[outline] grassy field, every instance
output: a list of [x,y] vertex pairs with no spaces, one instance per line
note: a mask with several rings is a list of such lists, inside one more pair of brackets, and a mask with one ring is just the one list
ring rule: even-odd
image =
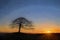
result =
[[52,33],[50,34],[48,33],[44,34],[46,33],[36,34],[32,34],[20,33],[0,33],[0,40],[60,40],[60,33]]

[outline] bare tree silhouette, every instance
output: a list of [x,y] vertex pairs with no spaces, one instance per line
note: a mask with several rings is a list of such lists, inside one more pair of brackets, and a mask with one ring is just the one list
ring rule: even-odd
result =
[[13,28],[18,26],[19,27],[18,32],[20,33],[21,28],[25,28],[25,29],[29,27],[30,29],[34,29],[32,27],[32,22],[23,17],[20,17],[12,21],[12,26]]

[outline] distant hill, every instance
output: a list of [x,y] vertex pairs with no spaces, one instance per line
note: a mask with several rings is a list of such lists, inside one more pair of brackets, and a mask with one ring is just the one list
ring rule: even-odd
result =
[[19,33],[15,32],[17,33],[0,33],[0,40],[60,40],[60,33],[56,33],[48,34],[31,34],[23,33]]

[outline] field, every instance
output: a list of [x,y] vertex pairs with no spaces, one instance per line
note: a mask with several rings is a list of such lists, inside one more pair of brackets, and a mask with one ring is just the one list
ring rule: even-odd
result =
[[46,33],[36,34],[32,34],[20,33],[0,33],[0,40],[60,40],[60,33],[52,33],[50,34],[48,33],[44,34]]

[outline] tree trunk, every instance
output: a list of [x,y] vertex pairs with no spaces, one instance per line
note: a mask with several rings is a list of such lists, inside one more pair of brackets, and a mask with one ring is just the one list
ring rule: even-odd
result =
[[21,28],[21,24],[19,24],[19,28],[18,33],[20,33]]

